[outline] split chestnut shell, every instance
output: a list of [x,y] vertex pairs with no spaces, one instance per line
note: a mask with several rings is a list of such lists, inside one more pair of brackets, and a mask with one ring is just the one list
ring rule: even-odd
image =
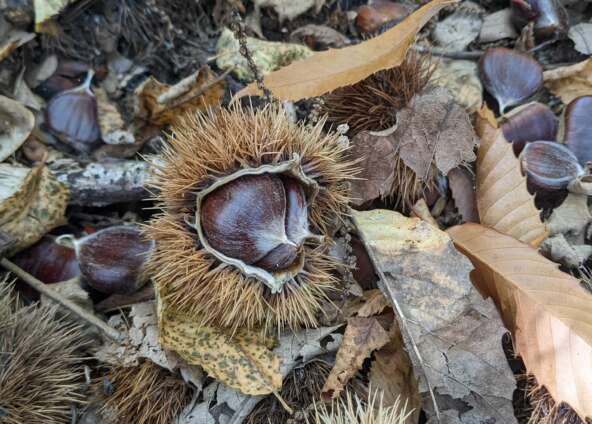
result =
[[522,152],[520,156],[521,166],[523,171],[527,176],[529,185],[536,191],[542,190],[549,191],[561,190],[565,189],[572,180],[584,174],[584,170],[580,165],[575,155],[565,146],[559,143],[550,141],[535,141],[527,144]]
[[503,114],[507,108],[521,103],[536,93],[541,87],[543,83],[543,68],[535,59],[524,53],[505,48],[489,48],[479,61],[479,69],[481,80],[485,88],[498,102],[500,113]]

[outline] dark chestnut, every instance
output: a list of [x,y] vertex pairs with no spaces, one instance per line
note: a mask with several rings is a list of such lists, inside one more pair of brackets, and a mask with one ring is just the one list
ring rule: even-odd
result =
[[60,140],[77,151],[83,153],[89,153],[97,147],[100,136],[100,130],[97,113],[97,101],[90,87],[94,73],[90,70],[83,84],[73,89],[64,91],[56,95],[49,101],[45,113],[46,124],[49,130],[55,134]]
[[552,191],[565,189],[572,180],[584,174],[584,169],[579,163],[575,155],[564,145],[556,142],[548,141],[537,141],[526,144],[520,156],[521,168],[526,175],[531,187],[536,191],[541,190]]
[[268,271],[279,271],[290,267],[296,260],[304,239],[309,235],[307,203],[303,187],[299,181],[290,177],[283,177],[276,174],[265,173],[257,175],[243,175],[217,188],[205,196],[201,205],[201,223],[205,237],[212,248],[228,257],[239,260],[248,265],[254,265]]
[[556,140],[558,126],[556,117],[549,107],[540,103],[536,102],[530,104],[508,116],[508,119],[500,126],[507,141],[513,143],[514,153],[518,156],[523,150],[525,143],[540,140]]
[[364,33],[373,33],[377,31],[385,24],[392,21],[396,22],[403,19],[412,12],[412,8],[404,4],[385,0],[377,0],[368,5],[364,5],[358,8],[355,22],[358,29]]
[[524,53],[509,49],[501,48],[490,48],[484,53],[479,62],[479,71],[481,80],[485,88],[498,102],[500,113],[503,115],[507,107],[519,104],[535,94],[541,87],[543,83],[543,68],[535,59]]
[[535,37],[548,38],[567,32],[568,26],[568,16],[567,12],[559,0],[510,0],[513,24],[520,29],[530,22],[534,22]]
[[61,92],[72,89],[80,85],[84,80],[90,69],[90,66],[82,62],[63,60],[60,59],[56,69],[52,75],[47,79],[39,84],[35,89],[35,92],[47,99],[49,99]]
[[565,110],[565,123],[564,142],[576,156],[582,166],[587,166],[588,162],[592,162],[592,96],[581,96],[569,103]]
[[75,277],[79,275],[80,271],[75,251],[73,248],[59,244],[50,237],[46,236],[32,246],[18,253],[12,260],[20,267],[44,283],[49,284],[64,281]]
[[154,246],[154,242],[145,239],[141,230],[135,226],[120,225],[106,228],[81,239],[76,244],[81,273],[87,283],[93,288],[100,292],[108,294],[129,294],[140,288],[148,280],[143,272],[144,264],[148,258]]

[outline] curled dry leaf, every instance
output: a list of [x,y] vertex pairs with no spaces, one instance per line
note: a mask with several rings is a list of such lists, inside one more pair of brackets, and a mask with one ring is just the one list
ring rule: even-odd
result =
[[475,185],[475,178],[473,174],[463,167],[459,167],[451,170],[448,174],[449,187],[456,207],[464,222],[479,222],[479,214],[477,208]]
[[477,160],[477,205],[480,219],[482,224],[522,241],[536,246],[547,236],[547,230],[539,217],[539,211],[535,208],[533,196],[526,189],[526,179],[521,173],[519,160],[514,156],[512,144],[506,141],[501,129],[494,128],[486,117],[489,110],[484,108],[476,118],[476,130],[481,139],[481,145],[478,151]]
[[555,95],[561,98],[566,105],[579,96],[588,95],[592,95],[592,59],[588,59],[579,63],[550,70],[544,72],[544,86]]
[[94,90],[97,103],[97,116],[102,140],[107,144],[115,145],[124,144],[134,144],[134,138],[133,134],[126,130],[124,121],[116,105],[110,101],[107,94],[104,89],[99,88]]
[[[383,34],[359,44],[341,49],[315,53],[307,59],[295,62],[264,77],[264,83],[277,98],[288,100],[297,100],[322,95],[343,86],[350,85],[361,80],[378,71],[398,66],[402,63],[406,56],[407,51],[419,30],[440,10],[447,5],[455,3],[455,0],[433,0],[409,16],[403,21]],[[238,97],[246,95],[257,95],[259,91],[255,84],[251,84],[237,94]]]
[[[452,414],[456,416],[455,422],[492,422],[508,424],[516,422],[513,412],[512,397],[515,387],[515,379],[507,363],[501,344],[501,337],[506,331],[492,301],[483,299],[470,282],[471,263],[457,251],[446,234],[425,222],[387,210],[375,210],[366,212],[353,212],[353,219],[380,276],[379,287],[393,305],[416,376],[420,379],[420,391],[424,400],[423,406],[432,422],[437,422],[432,398],[438,406],[440,416]],[[453,405],[463,404],[460,410]]]
[[224,82],[215,76],[208,66],[204,66],[189,76],[172,86],[162,83],[151,77],[142,83],[136,90],[137,102],[135,108],[135,114],[136,118],[147,121],[158,126],[171,124],[188,110],[201,110],[219,104],[224,92]]
[[14,50],[30,41],[35,38],[35,34],[22,31],[18,30],[13,30],[8,32],[5,37],[0,37],[0,62],[10,55]]
[[588,55],[592,54],[592,23],[580,23],[573,26],[569,29],[568,37],[575,43],[575,49],[581,53]]
[[418,423],[421,406],[421,398],[419,394],[418,382],[413,372],[413,366],[406,350],[400,330],[395,323],[390,332],[391,337],[388,343],[374,353],[374,360],[371,365],[369,376],[369,382],[372,389],[382,393],[383,399],[383,404],[386,406],[394,405],[398,400],[407,405],[407,409],[410,413],[405,422],[407,424],[414,424]]
[[389,333],[384,329],[376,318],[370,317],[353,317],[348,319],[348,323],[343,338],[341,345],[337,353],[335,363],[328,377],[322,390],[323,396],[334,398],[338,397],[345,386],[349,381],[361,367],[364,360],[369,357],[373,351],[380,348],[390,341]]
[[0,96],[0,162],[6,159],[20,147],[30,134],[35,124],[35,119],[33,113],[20,103],[4,96]]
[[195,324],[195,320],[180,315],[168,313],[160,317],[161,327],[160,339],[163,345],[179,354],[189,364],[202,366],[210,376],[245,394],[254,395],[268,394],[280,391],[282,384],[282,376],[280,372],[280,357],[269,349],[273,342],[267,339],[263,340],[257,336],[242,330],[236,331],[232,336],[217,328]]
[[66,186],[57,180],[55,176],[43,165],[29,168],[1,163],[0,168],[0,230],[6,233],[16,240],[16,244],[11,248],[11,253],[15,253],[33,244],[42,238],[45,233],[64,223],[64,216],[69,196],[69,192]]
[[397,128],[393,135],[395,144],[404,163],[414,171],[419,178],[427,181],[432,175],[432,164],[444,174],[457,167],[466,164],[475,160],[474,148],[478,145],[478,140],[471,125],[469,117],[464,109],[456,103],[447,90],[441,87],[437,87],[414,97],[407,107],[397,113]]
[[539,384],[545,386],[557,404],[565,401],[582,417],[592,417],[592,368],[590,364],[592,356],[592,295],[581,287],[578,280],[558,269],[558,265],[539,255],[535,249],[512,238],[477,224],[465,224],[448,230],[457,247],[470,258],[476,269],[472,274],[473,282],[482,293],[493,298],[508,328],[512,331],[517,352],[523,359],[528,372],[534,374]]

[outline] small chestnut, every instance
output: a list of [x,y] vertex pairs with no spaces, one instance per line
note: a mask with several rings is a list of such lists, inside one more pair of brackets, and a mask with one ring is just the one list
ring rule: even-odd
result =
[[396,22],[402,20],[413,10],[407,5],[386,0],[378,0],[368,5],[364,5],[358,8],[355,23],[357,28],[364,33],[373,33],[377,31],[385,24],[392,21]]
[[568,16],[567,12],[559,0],[511,0],[510,4],[512,13],[512,21],[519,30],[530,22],[534,22],[534,28],[535,36],[543,38],[549,38],[562,33],[566,33],[568,28]]
[[86,64],[81,62],[64,60],[59,60],[57,67],[51,76],[41,83],[35,88],[35,92],[37,93],[46,99],[50,99],[54,96],[63,91],[72,89],[81,84],[91,68]]
[[508,115],[508,119],[502,123],[501,128],[507,141],[513,143],[514,152],[518,157],[526,143],[539,140],[556,140],[558,126],[556,118],[554,114],[548,106],[537,102],[527,104],[524,108],[514,110]]
[[137,226],[119,225],[104,229],[76,241],[75,245],[82,275],[88,285],[100,292],[108,294],[128,294],[137,290],[145,284],[147,280],[145,273],[143,272],[144,264],[151,253],[155,242],[145,240],[142,232]]
[[481,80],[485,88],[498,102],[500,114],[504,114],[507,108],[521,103],[533,95],[543,86],[543,68],[535,59],[524,53],[509,49],[499,47],[487,49],[479,61],[479,71]]
[[63,142],[79,152],[84,153],[90,153],[98,144],[100,136],[100,129],[98,121],[97,104],[96,98],[90,88],[94,72],[89,70],[85,81],[78,87],[59,93],[50,100],[45,111],[45,118],[48,129],[56,135]]
[[217,188],[205,196],[201,205],[201,223],[205,237],[212,248],[229,257],[271,272],[287,269],[296,261],[304,240],[309,235],[307,205],[304,190],[300,182],[292,178],[269,173],[253,175],[243,175]]
[[80,271],[75,251],[73,248],[57,243],[50,236],[46,236],[37,243],[14,256],[13,261],[20,267],[38,279],[47,284],[55,283],[67,280],[75,277],[79,275]]
[[580,165],[585,166],[592,161],[592,96],[588,96],[579,97],[570,102],[565,110],[565,121],[564,142],[575,155],[578,158]]
[[529,185],[536,191],[542,190],[549,191],[553,191],[564,190],[572,180],[584,174],[584,169],[579,163],[577,158],[565,145],[551,141],[537,141],[526,144],[520,156],[520,161],[523,172],[526,174]]

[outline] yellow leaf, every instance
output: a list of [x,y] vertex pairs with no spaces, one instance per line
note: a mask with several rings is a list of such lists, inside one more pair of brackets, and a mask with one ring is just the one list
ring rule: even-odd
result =
[[3,163],[0,167],[0,231],[6,232],[16,240],[16,244],[11,248],[11,253],[15,253],[35,243],[46,233],[52,229],[64,223],[64,216],[69,197],[68,188],[62,183],[43,165],[37,166],[31,169],[20,166],[14,166]]
[[44,23],[51,18],[57,15],[68,5],[77,0],[34,0],[33,4],[35,16],[35,28],[36,32],[44,32]]
[[522,241],[537,246],[547,235],[546,227],[539,218],[539,211],[535,208],[533,196],[526,189],[526,178],[522,175],[518,158],[514,155],[511,143],[507,142],[501,129],[497,129],[492,126],[491,121],[481,116],[489,116],[485,111],[477,117],[476,130],[481,139],[481,143],[477,156],[476,179],[477,205],[481,222],[484,225]]
[[584,61],[573,65],[558,68],[544,72],[544,84],[552,93],[561,98],[566,105],[579,96],[588,95],[592,95],[592,59],[588,59]]
[[[264,77],[264,83],[272,92],[275,97],[286,100],[297,100],[321,95],[341,87],[355,83],[378,71],[399,66],[405,58],[408,49],[414,40],[417,33],[429,20],[445,6],[455,3],[457,0],[434,0],[416,11],[399,24],[379,36],[356,45],[340,49],[331,49],[327,51],[316,52],[309,58],[295,62]],[[248,95],[254,95],[260,93],[255,83],[251,83],[237,94],[237,97]]]
[[249,395],[260,395],[273,393],[279,391],[282,385],[282,377],[280,371],[280,358],[269,349],[270,339],[262,340],[257,336],[244,331],[239,331],[232,336],[216,328],[197,325],[194,320],[177,314],[165,313],[161,320],[161,340],[164,346],[178,353],[184,360],[193,365],[200,365],[212,377],[222,382],[228,386]]
[[513,333],[517,353],[521,355],[529,372],[535,375],[539,384],[544,385],[557,403],[566,402],[583,418],[592,416],[592,295],[583,289],[576,279],[558,269],[558,265],[539,255],[535,249],[512,238],[477,224],[470,223],[447,230],[458,249],[472,260],[475,270],[471,276],[476,287],[484,294],[493,298],[507,326]]

